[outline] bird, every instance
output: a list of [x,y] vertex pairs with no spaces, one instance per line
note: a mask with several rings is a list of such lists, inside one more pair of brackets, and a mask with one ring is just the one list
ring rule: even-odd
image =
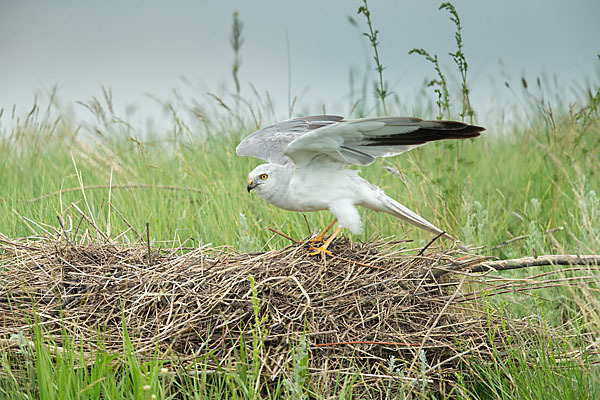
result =
[[[362,232],[363,226],[357,206],[388,214],[434,234],[458,242],[454,238],[384,193],[384,191],[361,177],[358,170],[347,168],[351,165],[366,166],[371,164],[379,157],[395,156],[432,141],[448,139],[468,139],[478,137],[486,128],[457,121],[427,120],[411,117],[371,117],[347,120],[338,115],[314,115],[282,121],[258,130],[245,137],[236,148],[236,155],[257,158],[267,162],[258,166],[248,174],[247,190],[277,207],[287,210],[301,212],[329,210],[335,218],[311,243],[322,243],[312,248],[312,255],[332,254],[327,248],[344,227],[357,235]],[[326,234],[337,222],[339,227],[324,241]]]

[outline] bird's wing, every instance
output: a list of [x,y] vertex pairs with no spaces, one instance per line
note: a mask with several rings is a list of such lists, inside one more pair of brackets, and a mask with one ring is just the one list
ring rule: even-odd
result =
[[236,154],[240,156],[245,156],[258,158],[271,163],[280,164],[290,163],[292,161],[283,153],[289,143],[300,137],[313,131],[342,121],[343,117],[331,115],[318,115],[288,120],[266,127],[254,132],[242,140],[236,149]]
[[485,128],[454,121],[433,121],[407,117],[376,117],[353,120],[342,120],[335,123],[329,124],[297,137],[287,145],[283,154],[291,159],[299,167],[311,164],[324,157],[330,162],[332,161],[343,164],[369,165],[378,157],[386,157],[396,155],[431,141],[446,139],[461,139],[478,137]]

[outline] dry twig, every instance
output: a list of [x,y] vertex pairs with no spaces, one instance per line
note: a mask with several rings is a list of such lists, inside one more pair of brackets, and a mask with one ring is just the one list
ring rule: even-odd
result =
[[[107,352],[122,352],[124,323],[138,357],[145,360],[157,357],[190,366],[200,358],[206,359],[208,371],[218,371],[234,357],[234,350],[242,341],[250,347],[255,320],[249,276],[254,277],[266,334],[262,339],[261,356],[264,372],[274,376],[291,366],[290,347],[306,339],[310,356],[310,370],[324,376],[336,376],[331,371],[341,371],[351,364],[360,368],[363,375],[376,379],[393,379],[394,373],[386,369],[391,356],[403,358],[409,363],[414,359],[416,349],[425,350],[432,379],[447,379],[465,356],[489,357],[488,349],[507,347],[499,319],[479,309],[480,292],[473,290],[473,285],[494,294],[509,290],[525,291],[538,287],[570,284],[572,278],[557,279],[548,273],[534,275],[527,280],[502,282],[499,278],[473,272],[517,268],[536,265],[598,265],[598,256],[550,256],[493,262],[481,257],[455,258],[459,252],[433,250],[421,256],[411,255],[396,242],[352,243],[342,237],[329,246],[334,255],[324,262],[318,257],[307,257],[308,249],[300,243],[275,251],[239,254],[228,249],[205,246],[184,252],[182,243],[170,250],[151,249],[148,225],[145,239],[137,232],[139,243],[122,245],[98,231],[104,240],[81,244],[76,231],[68,244],[61,240],[60,228],[47,239],[27,240],[0,239],[0,341],[5,342],[16,332],[31,338],[31,321],[35,320],[60,346],[64,331],[85,354],[93,354],[98,332],[102,332]],[[92,220],[77,208],[88,223],[95,227]],[[578,282],[591,278],[589,274],[578,277]],[[463,288],[468,286],[471,291],[465,294]]]

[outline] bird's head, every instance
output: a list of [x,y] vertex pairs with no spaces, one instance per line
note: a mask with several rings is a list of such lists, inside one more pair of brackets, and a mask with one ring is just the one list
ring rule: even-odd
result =
[[285,168],[279,165],[273,164],[261,164],[248,174],[248,183],[247,188],[248,192],[254,190],[262,199],[268,199],[277,194],[283,189],[285,189],[287,185],[287,179],[285,179]]

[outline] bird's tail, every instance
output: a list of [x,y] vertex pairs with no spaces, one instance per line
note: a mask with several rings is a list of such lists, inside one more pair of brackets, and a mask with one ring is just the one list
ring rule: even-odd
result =
[[438,235],[442,234],[446,238],[456,242],[457,240],[434,225],[429,222],[406,207],[383,193],[384,192],[379,192],[381,202],[384,206],[384,211],[394,216],[415,226],[435,234]]

